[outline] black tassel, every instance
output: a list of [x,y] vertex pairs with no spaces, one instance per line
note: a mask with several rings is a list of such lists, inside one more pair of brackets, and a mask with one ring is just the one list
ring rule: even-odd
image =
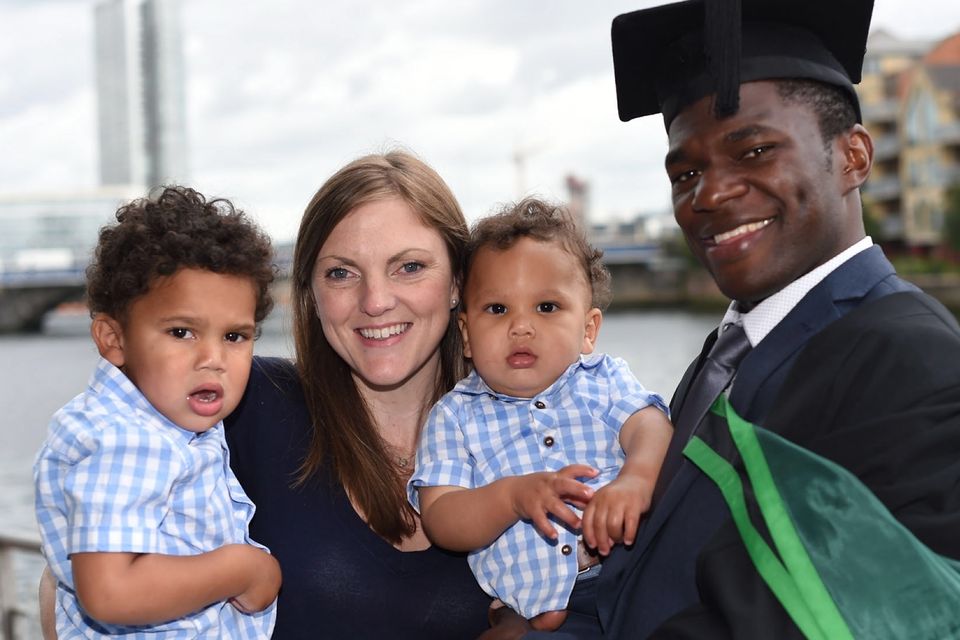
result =
[[739,104],[740,69],[742,33],[742,13],[740,0],[705,0],[704,33],[705,55],[707,59],[708,70],[715,82],[715,91],[714,114],[719,118],[731,115],[738,110]]

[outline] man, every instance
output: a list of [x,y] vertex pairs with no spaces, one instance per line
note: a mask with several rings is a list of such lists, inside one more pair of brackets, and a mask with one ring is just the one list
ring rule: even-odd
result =
[[[711,360],[723,360],[734,380],[720,383],[738,414],[851,471],[919,540],[940,555],[960,559],[960,329],[948,310],[898,277],[880,249],[865,235],[859,190],[870,174],[874,144],[862,124],[853,82],[859,79],[873,0],[745,0],[741,3],[692,0],[621,15],[613,22],[613,50],[621,120],[662,112],[668,133],[667,172],[671,182],[675,216],[690,247],[733,303],[681,382],[671,403],[676,432],[652,506],[631,549],[617,548],[603,564],[595,605],[604,638],[794,638],[802,633],[754,567],[719,489],[681,452],[694,433],[723,447],[716,416],[706,411],[719,389],[704,394],[704,379],[713,376]],[[739,360],[709,353],[715,342],[745,334]],[[561,631],[578,638],[597,636],[572,615]]]

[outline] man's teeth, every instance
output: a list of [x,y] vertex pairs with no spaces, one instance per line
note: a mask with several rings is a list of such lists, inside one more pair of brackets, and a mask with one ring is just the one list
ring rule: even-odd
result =
[[402,323],[387,327],[379,328],[363,328],[358,331],[364,338],[380,340],[403,333],[408,327],[410,323]]
[[729,240],[738,236],[744,234],[760,229],[772,222],[772,218],[757,222],[747,223],[729,231],[718,234],[713,237],[714,242],[719,243]]

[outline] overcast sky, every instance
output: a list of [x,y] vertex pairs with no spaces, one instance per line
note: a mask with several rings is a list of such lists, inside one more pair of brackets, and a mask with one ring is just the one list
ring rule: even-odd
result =
[[[640,211],[666,211],[669,191],[661,165],[666,141],[659,116],[623,123],[617,119],[609,38],[610,21],[616,14],[660,2],[645,0],[347,0],[337,2],[304,0],[181,0],[186,57],[189,151],[193,185],[205,194],[228,196],[256,217],[277,240],[293,237],[304,206],[328,174],[360,154],[401,146],[416,152],[446,178],[471,220],[526,191],[554,199],[565,199],[564,177],[571,173],[590,183],[592,216],[600,220],[629,219]],[[97,185],[96,112],[93,60],[93,0],[0,0],[0,193],[84,190]],[[959,0],[876,0],[873,24],[904,38],[939,39],[960,29]],[[520,153],[524,159],[522,173],[513,159]]]

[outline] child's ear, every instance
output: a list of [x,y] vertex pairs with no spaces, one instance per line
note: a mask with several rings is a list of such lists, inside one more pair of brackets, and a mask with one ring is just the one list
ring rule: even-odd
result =
[[118,368],[123,367],[125,360],[123,346],[123,335],[121,323],[114,318],[104,313],[97,313],[94,317],[91,324],[91,334],[100,355]]
[[461,311],[458,315],[458,324],[461,334],[463,344],[464,356],[468,358],[472,358],[472,354],[470,349],[468,329],[466,323],[466,313]]
[[593,352],[595,348],[600,326],[602,322],[602,311],[598,308],[594,307],[588,311],[585,317],[585,333],[581,353],[584,354],[589,354]]

